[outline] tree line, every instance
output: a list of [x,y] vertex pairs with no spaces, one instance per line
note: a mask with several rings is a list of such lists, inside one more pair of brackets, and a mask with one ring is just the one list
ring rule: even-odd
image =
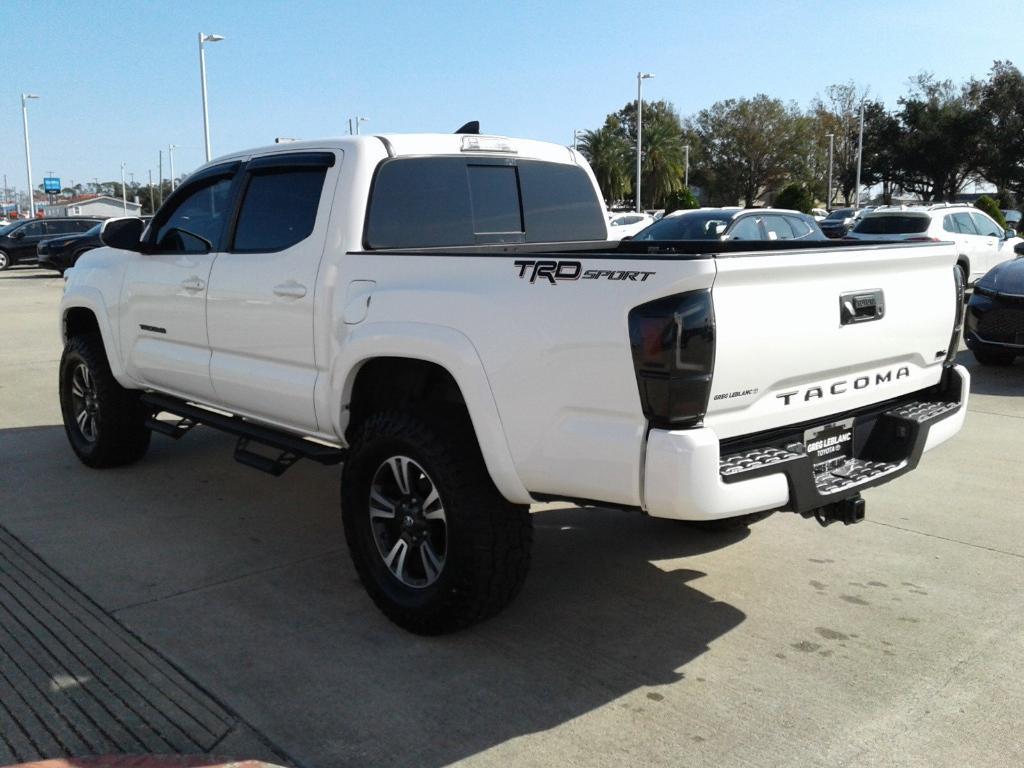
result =
[[[926,73],[910,78],[907,91],[892,109],[852,82],[831,85],[806,108],[764,95],[719,101],[693,115],[682,118],[670,102],[656,101],[643,103],[641,183],[642,208],[692,207],[693,199],[684,183],[688,148],[690,185],[701,190],[701,202],[706,205],[751,205],[794,185],[810,199],[848,205],[855,199],[860,112],[863,104],[864,126],[861,187],[880,187],[883,202],[890,203],[895,195],[918,195],[924,202],[952,201],[969,183],[979,181],[995,186],[1001,206],[1011,208],[1013,199],[1024,199],[1024,74],[1009,61],[995,61],[987,77],[958,84]],[[582,132],[578,147],[589,160],[608,204],[633,202],[636,157],[636,102],[608,115],[602,127]],[[829,133],[833,138],[833,190],[828,190]]]

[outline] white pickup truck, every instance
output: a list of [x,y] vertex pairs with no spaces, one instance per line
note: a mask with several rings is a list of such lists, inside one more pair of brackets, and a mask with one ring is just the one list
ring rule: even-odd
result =
[[774,510],[790,510],[822,522],[857,522],[865,513],[860,491],[914,469],[923,453],[957,433],[964,419],[969,374],[953,363],[964,307],[953,248],[947,244],[607,242],[606,212],[589,167],[577,153],[560,145],[469,134],[368,136],[281,145],[225,156],[199,169],[172,194],[147,227],[137,218],[110,223],[103,242],[69,271],[60,311],[64,344],[58,387],[67,435],[78,458],[91,467],[119,466],[143,457],[153,431],[178,438],[199,423],[237,435],[236,459],[277,475],[301,458],[343,464],[341,510],[355,567],[375,603],[396,623],[419,634],[452,631],[494,614],[510,601],[526,577],[531,539],[530,503],[557,499],[635,508],[657,518],[742,524]]

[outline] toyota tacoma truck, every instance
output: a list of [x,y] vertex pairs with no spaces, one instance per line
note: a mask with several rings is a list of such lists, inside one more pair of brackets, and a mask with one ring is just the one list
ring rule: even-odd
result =
[[92,468],[127,464],[143,457],[153,432],[178,439],[200,423],[237,436],[235,459],[276,476],[301,458],[341,465],[341,515],[354,566],[375,604],[398,625],[424,635],[452,631],[499,612],[521,588],[531,555],[531,503],[554,500],[610,505],[682,521],[742,525],[773,511],[791,511],[823,523],[858,521],[865,513],[860,491],[913,470],[925,453],[957,433],[964,419],[969,374],[954,362],[963,315],[963,289],[950,243],[608,242],[606,212],[591,170],[581,155],[563,146],[463,132],[449,135],[380,135],[278,145],[221,157],[198,170],[175,190],[148,225],[134,218],[112,222],[103,232],[104,247],[87,253],[68,274],[59,316],[64,343],[58,390],[68,440],[80,460]]

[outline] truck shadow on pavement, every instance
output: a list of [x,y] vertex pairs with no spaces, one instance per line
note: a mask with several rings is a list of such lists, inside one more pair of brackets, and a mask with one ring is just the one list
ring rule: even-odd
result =
[[0,431],[0,523],[297,763],[308,765],[444,765],[532,733],[564,726],[585,752],[586,729],[574,719],[601,706],[623,708],[616,721],[660,704],[659,685],[688,684],[686,666],[746,618],[740,610],[695,588],[703,573],[686,567],[686,558],[739,542],[748,532],[709,534],[623,510],[559,508],[536,513],[532,571],[521,595],[501,616],[468,631],[441,638],[420,638],[394,627],[376,611],[357,579],[346,552],[338,511],[338,471],[301,463],[277,480],[233,463],[230,438],[199,429],[177,444],[155,437],[149,456],[134,467],[98,472],[82,468],[68,450],[61,427]]
[[971,392],[974,394],[1004,396],[1017,396],[1024,395],[1024,357],[1017,359],[1011,366],[986,366],[979,364],[969,350],[960,350],[956,362],[967,367],[971,376]]

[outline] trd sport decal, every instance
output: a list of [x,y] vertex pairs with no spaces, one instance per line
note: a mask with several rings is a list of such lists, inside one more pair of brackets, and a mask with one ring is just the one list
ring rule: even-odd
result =
[[623,281],[625,280],[642,282],[657,273],[648,271],[626,270],[603,270],[593,269],[583,270],[581,262],[577,261],[527,260],[516,260],[513,265],[518,268],[518,276],[522,279],[529,278],[529,283],[534,283],[539,279],[546,280],[551,284],[555,284],[559,281],[592,280],[602,279]]

